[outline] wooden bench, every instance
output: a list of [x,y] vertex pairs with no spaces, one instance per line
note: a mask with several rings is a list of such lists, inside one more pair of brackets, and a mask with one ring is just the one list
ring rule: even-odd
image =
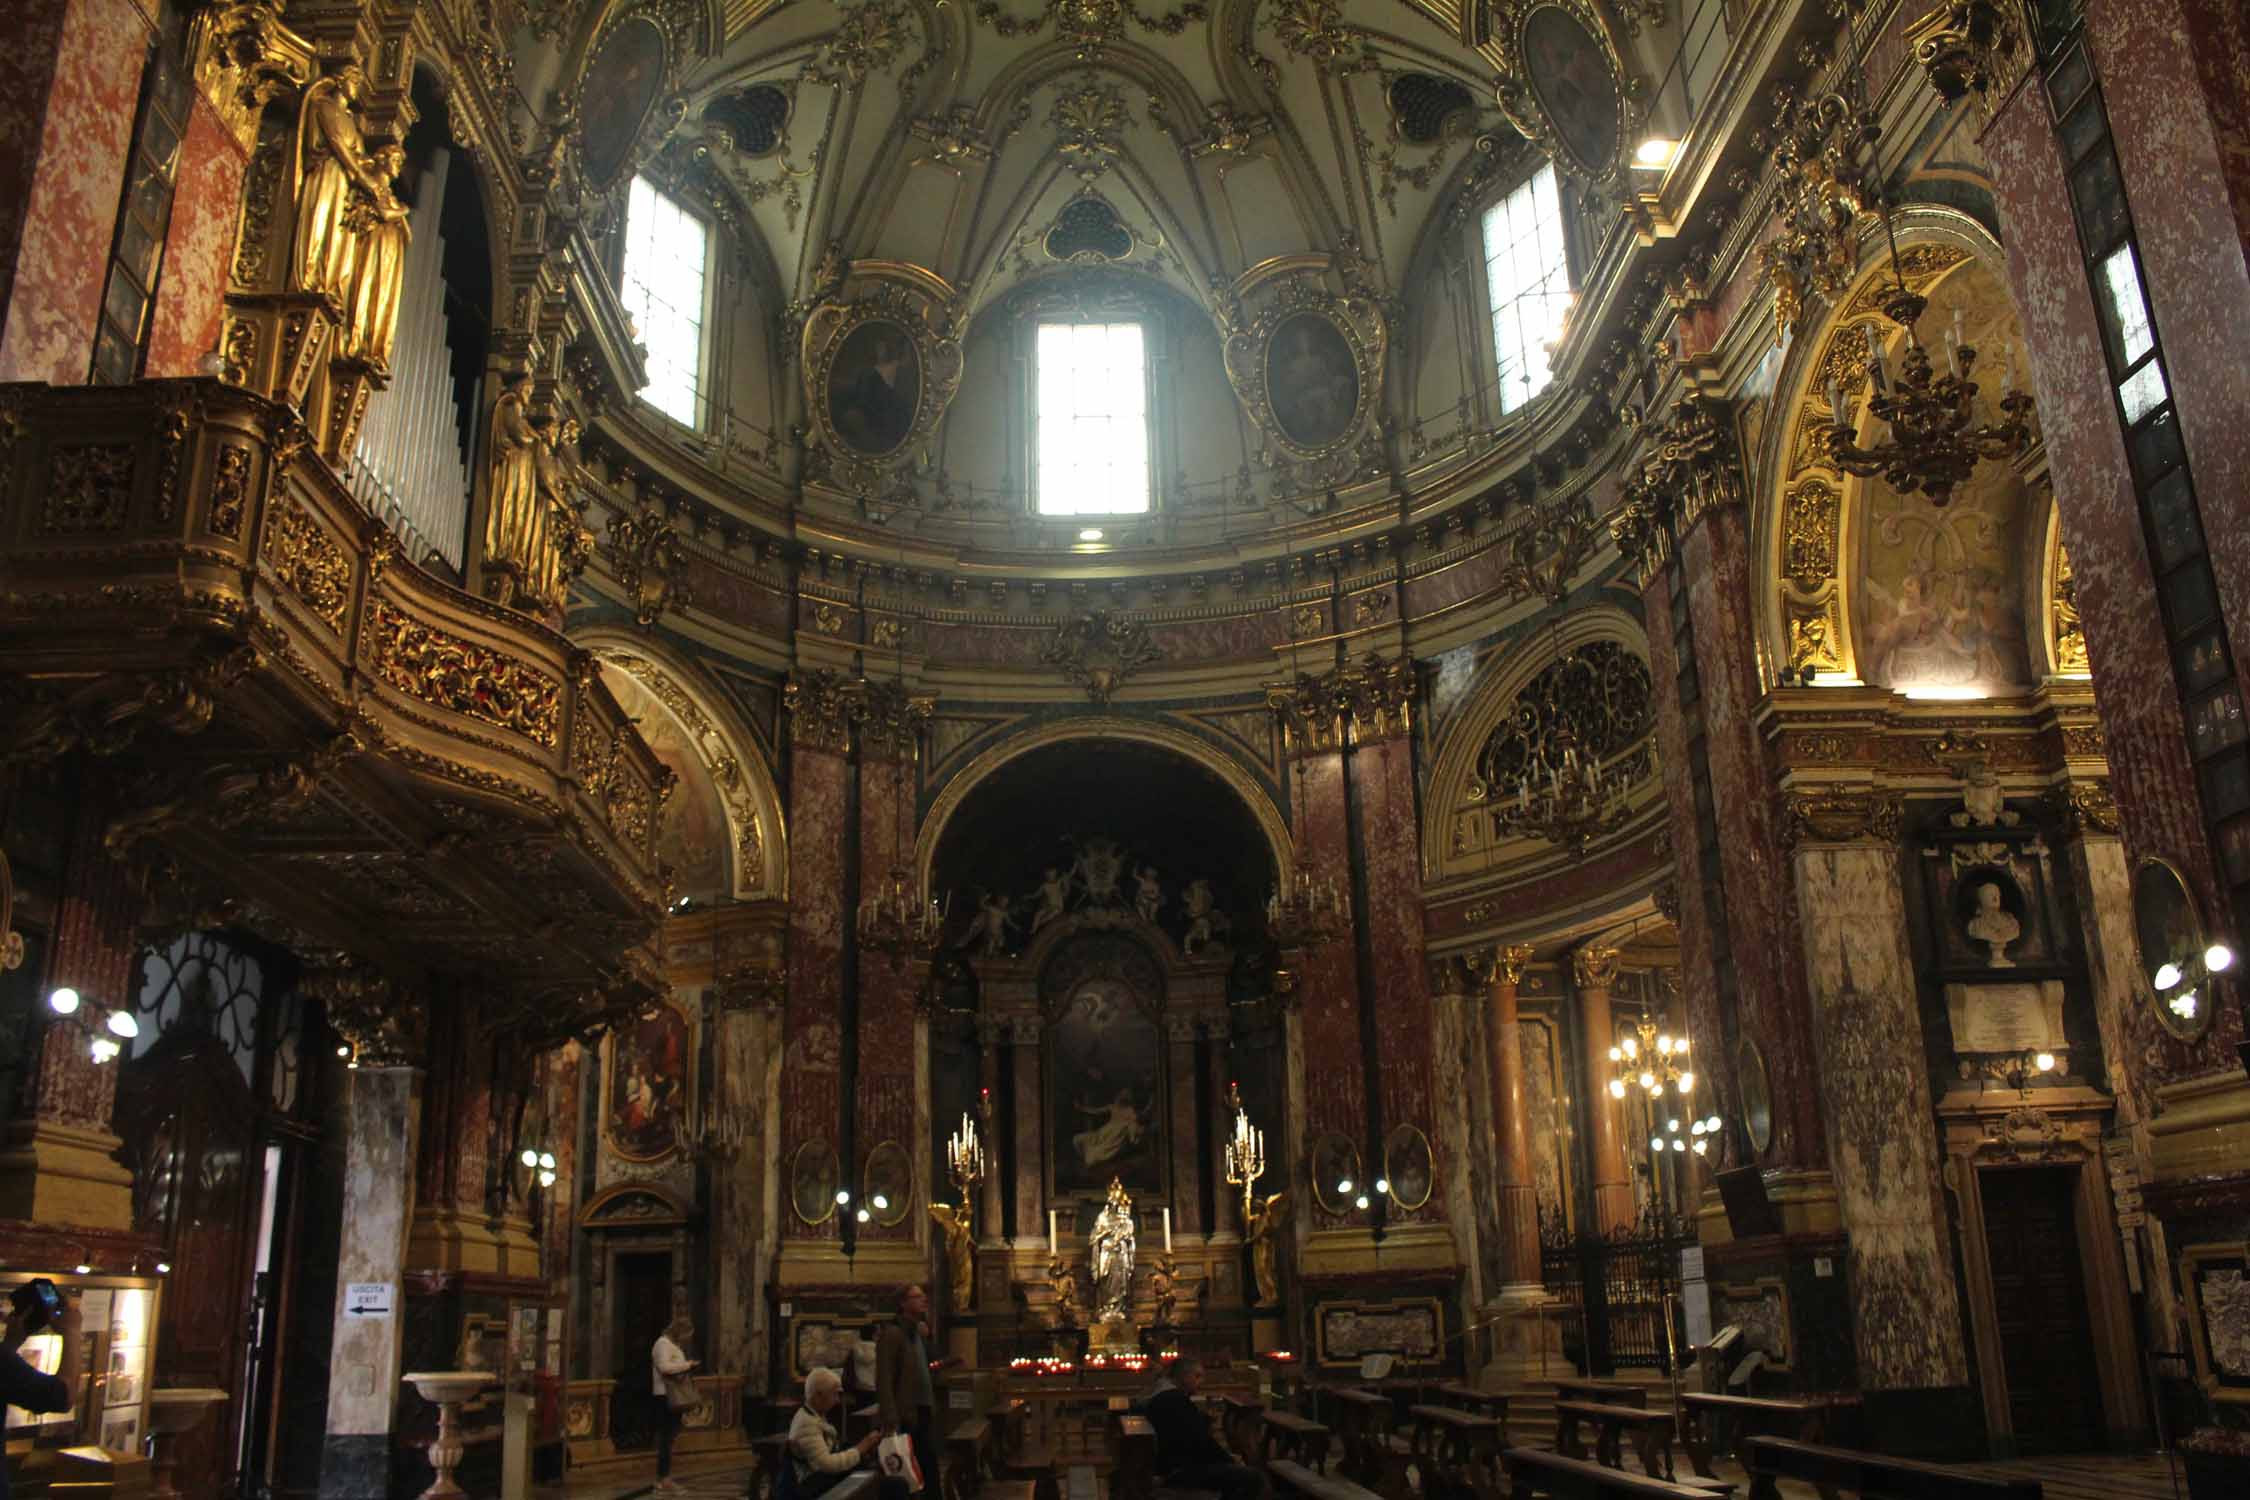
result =
[[1613,1469],[1622,1469],[1621,1440],[1628,1430],[1633,1436],[1635,1451],[1645,1474],[1670,1480],[1674,1477],[1671,1453],[1675,1427],[1673,1416],[1643,1408],[1582,1401],[1559,1401],[1554,1405],[1557,1416],[1556,1450],[1568,1457],[1583,1458],[1586,1452],[1576,1433],[1580,1421],[1592,1423],[1597,1431],[1594,1460]]
[[1862,1500],[2042,1500],[2042,1487],[2038,1481],[1992,1477],[1920,1462],[1760,1435],[1744,1442],[1739,1458],[1751,1477],[1748,1500],[1780,1500],[1779,1479],[1788,1478],[1812,1484],[1825,1500],[1835,1500],[1845,1490]]
[[1262,1417],[1262,1434],[1259,1453],[1260,1462],[1270,1467],[1276,1459],[1293,1461],[1324,1472],[1330,1431],[1324,1424],[1285,1412],[1265,1411]]
[[969,1418],[955,1425],[943,1439],[940,1479],[946,1491],[945,1500],[974,1500],[986,1481],[997,1478],[997,1430],[989,1418]]
[[1747,1397],[1725,1394],[1688,1392],[1680,1394],[1680,1437],[1696,1475],[1716,1477],[1711,1464],[1716,1419],[1731,1418],[1735,1445],[1752,1435],[1771,1435],[1808,1443],[1819,1443],[1824,1433],[1827,1407],[1822,1403],[1798,1400]]
[[1519,1447],[1504,1451],[1501,1461],[1509,1481],[1508,1500],[1530,1500],[1542,1496],[1563,1500],[1710,1500],[1712,1491],[1595,1464],[1547,1451]]
[[1126,1413],[1116,1420],[1116,1465],[1111,1476],[1111,1500],[1151,1500],[1156,1486],[1156,1441],[1153,1427],[1145,1417]]
[[1648,1392],[1645,1386],[1627,1382],[1588,1379],[1561,1379],[1550,1382],[1556,1388],[1558,1399],[1645,1408],[1647,1404]]
[[788,1460],[788,1433],[784,1431],[751,1438],[752,1463],[747,1492],[748,1500],[766,1500],[775,1493],[780,1475],[780,1465]]
[[1343,1448],[1345,1474],[1388,1500],[1410,1500],[1415,1488],[1412,1471],[1414,1456],[1411,1444],[1395,1433],[1394,1406],[1389,1394],[1353,1387],[1329,1387],[1326,1392],[1334,1406],[1336,1431]]
[[1262,1440],[1264,1408],[1259,1402],[1227,1394],[1223,1399],[1223,1415],[1220,1426],[1220,1435],[1224,1443],[1247,1463],[1255,1460]]
[[1321,1473],[1289,1460],[1275,1460],[1266,1466],[1269,1477],[1278,1485],[1307,1500],[1380,1500],[1379,1496],[1350,1480]]
[[997,1423],[1000,1433],[997,1475],[1009,1483],[1032,1483],[1039,1500],[1056,1500],[1059,1490],[1052,1451],[1044,1445],[1029,1441],[1029,1404],[1024,1398],[1014,1397],[994,1407],[990,1415]]
[[1430,1387],[1427,1394],[1428,1403],[1483,1414],[1499,1419],[1504,1428],[1510,1399],[1505,1393],[1492,1392],[1459,1382],[1447,1382]]

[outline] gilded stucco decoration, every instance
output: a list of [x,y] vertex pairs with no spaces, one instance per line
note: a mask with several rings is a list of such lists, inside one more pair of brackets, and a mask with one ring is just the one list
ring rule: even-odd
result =
[[1589,0],[1499,0],[1492,18],[1492,37],[1497,63],[1496,91],[1499,105],[1519,131],[1572,175],[1615,192],[1625,183],[1642,81],[1628,76],[1606,16]]
[[1162,660],[1165,653],[1153,643],[1146,624],[1099,610],[1063,622],[1041,652],[1041,662],[1059,668],[1067,679],[1083,688],[1092,704],[1106,706],[1121,685],[1140,670]]
[[834,289],[807,312],[799,344],[814,474],[836,487],[868,496],[893,493],[924,454],[964,375],[962,297],[938,275],[921,267],[891,262],[854,262],[843,266]]
[[1315,483],[1342,484],[1382,465],[1381,444],[1370,428],[1384,388],[1389,332],[1384,302],[1365,281],[1365,264],[1349,254],[1340,257],[1308,256],[1252,267],[1222,297],[1219,311],[1226,375],[1239,400],[1269,441],[1261,462],[1294,469],[1299,478]]
[[2049,571],[2049,639],[2053,670],[2059,674],[2090,675],[2090,665],[2076,595],[2075,579],[2067,549],[2063,545],[2058,532],[2053,541]]
[[422,702],[480,720],[549,748],[557,744],[563,699],[561,684],[529,664],[411,616],[382,598],[371,601],[362,650],[378,679],[393,689]]
[[1652,770],[1654,714],[1650,674],[1646,663],[1618,640],[1597,640],[1571,650],[1526,683],[1480,748],[1466,794],[1473,805],[1507,797],[1539,757],[1541,747],[1567,733],[1585,755],[1634,782]]

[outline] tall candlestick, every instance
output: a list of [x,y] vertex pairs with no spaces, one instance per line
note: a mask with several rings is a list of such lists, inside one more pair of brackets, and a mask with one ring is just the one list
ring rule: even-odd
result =
[[1049,1213],[1050,1229],[1049,1239],[1050,1243],[1050,1257],[1059,1256],[1059,1245],[1057,1225],[1057,1211],[1050,1209]]
[[1166,1254],[1172,1253],[1173,1249],[1171,1215],[1170,1210],[1167,1205],[1162,1211],[1164,1241]]

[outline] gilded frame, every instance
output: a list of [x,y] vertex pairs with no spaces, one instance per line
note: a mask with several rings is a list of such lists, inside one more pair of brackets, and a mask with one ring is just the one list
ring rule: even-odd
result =
[[[599,1146],[620,1161],[642,1166],[661,1163],[688,1152],[690,1122],[696,1118],[699,1100],[695,1039],[698,1027],[696,1015],[675,996],[667,995],[656,1004],[675,1014],[687,1046],[673,1144],[652,1154],[636,1152],[619,1140],[613,1129],[614,1091],[616,1065],[615,1056],[622,1030],[614,1026],[603,1036],[599,1059],[601,1068]],[[635,1021],[626,1021],[626,1028],[639,1024]]]
[[[1446,1338],[1444,1303],[1438,1298],[1410,1298],[1385,1301],[1349,1300],[1320,1302],[1314,1320],[1315,1349],[1314,1362],[1323,1368],[1358,1368],[1369,1353],[1392,1353],[1402,1366],[1425,1366],[1436,1363],[1443,1355]],[[1331,1356],[1327,1347],[1330,1315],[1341,1313],[1379,1314],[1404,1314],[1424,1311],[1428,1312],[1435,1351],[1427,1355],[1416,1355],[1404,1350],[1379,1351],[1371,1350]]]
[[[836,1214],[835,1194],[840,1176],[840,1164],[834,1147],[824,1136],[803,1140],[790,1155],[790,1168],[786,1189],[791,1210],[801,1223],[816,1227],[828,1222]],[[798,1185],[804,1178],[803,1168],[808,1164],[808,1152],[825,1158],[826,1186],[820,1197],[818,1216],[809,1215],[799,1198]]]
[[1773,1135],[1773,1117],[1769,1075],[1761,1051],[1752,1038],[1745,1036],[1739,1040],[1735,1057],[1740,1120],[1753,1151],[1761,1156],[1771,1144]]
[[2238,1405],[2250,1405],[2250,1379],[2237,1384],[2224,1381],[2214,1363],[2209,1339],[2203,1284],[2206,1267],[2238,1268],[2246,1278],[2250,1278],[2250,1242],[2214,1243],[2187,1246],[2180,1254],[2180,1275],[2197,1382],[2210,1400]]
[[[812,477],[843,489],[864,493],[896,491],[932,438],[960,384],[964,369],[962,300],[953,287],[935,272],[901,262],[852,262],[844,268],[840,285],[808,313],[799,342],[807,427],[815,453]],[[854,332],[877,321],[898,325],[912,344],[918,368],[919,386],[907,431],[896,446],[880,454],[867,454],[846,441],[831,420],[830,381],[837,357]]]
[[[891,1228],[906,1220],[917,1198],[913,1158],[897,1140],[887,1138],[870,1150],[862,1168],[860,1195],[863,1205],[869,1208],[871,1222],[880,1227]],[[878,1161],[885,1163],[884,1170],[896,1176],[903,1184],[903,1192],[883,1194],[887,1206],[876,1206]]]
[[[644,4],[618,11],[606,18],[577,61],[568,103],[566,138],[579,174],[589,189],[604,197],[621,190],[654,153],[657,146],[686,116],[686,100],[675,91],[682,62],[684,38],[670,25],[660,5]],[[658,36],[662,62],[659,82],[633,126],[629,140],[620,153],[617,169],[604,179],[596,180],[586,166],[587,141],[583,116],[586,89],[593,70],[609,44],[624,30],[636,24],[649,26]],[[662,129],[651,139],[651,122],[663,120]]]
[[[1363,439],[1382,398],[1387,364],[1388,328],[1382,304],[1360,290],[1331,291],[1320,275],[1329,268],[1326,257],[1315,257],[1314,263],[1274,267],[1279,282],[1257,314],[1247,317],[1231,306],[1221,328],[1224,370],[1240,402],[1268,441],[1268,459],[1279,457],[1323,470],[1321,480],[1343,484],[1357,477]],[[1351,354],[1357,387],[1353,411],[1335,438],[1310,446],[1291,436],[1276,416],[1268,378],[1273,340],[1286,324],[1308,314],[1329,324]],[[1234,289],[1237,298],[1269,277],[1267,265],[1246,271]]]
[[[2142,988],[2153,1014],[2166,1034],[2177,1041],[2192,1044],[2202,1040],[2213,1025],[2218,1008],[2214,994],[2206,993],[2198,1020],[2184,1026],[2170,1012],[2170,1008],[2155,986],[2156,969],[2166,958],[2148,954],[2143,939],[2142,899],[2143,877],[2159,873],[2170,880],[2194,929],[2188,954],[2198,958],[2208,945],[2210,931],[2194,888],[2180,868],[2168,859],[2146,854],[2134,863],[2129,889],[2129,908],[2135,941],[2135,954]],[[2192,974],[2203,974],[2202,984],[2211,989],[2213,977],[2204,973],[2199,962]]]
[[[1363,1186],[1364,1165],[1357,1143],[1337,1132],[1324,1132],[1312,1142],[1306,1158],[1313,1193],[1320,1209],[1332,1217],[1343,1218],[1354,1212],[1354,1199]],[[1353,1183],[1352,1195],[1337,1193],[1336,1182],[1339,1175]]]
[[[1639,120],[1638,96],[1643,92],[1643,81],[1627,75],[1615,37],[1598,8],[1588,0],[1517,0],[1496,17],[1492,44],[1497,53],[1497,102],[1512,124],[1560,167],[1607,191],[1622,193],[1628,184],[1634,129]],[[1616,140],[1608,161],[1586,161],[1565,139],[1532,85],[1525,55],[1525,35],[1534,16],[1546,9],[1564,10],[1596,43],[1618,102]]]
[[[1419,1128],[1406,1122],[1392,1128],[1385,1137],[1383,1172],[1389,1187],[1388,1195],[1397,1209],[1412,1213],[1426,1205],[1434,1193],[1435,1157],[1431,1142]],[[1410,1201],[1400,1190],[1400,1167],[1406,1155],[1418,1146],[1427,1175],[1422,1179],[1419,1194]]]

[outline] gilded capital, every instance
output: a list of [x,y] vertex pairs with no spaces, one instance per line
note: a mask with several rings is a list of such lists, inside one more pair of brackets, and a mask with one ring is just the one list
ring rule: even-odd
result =
[[827,668],[792,674],[783,688],[783,705],[789,716],[791,743],[841,754],[848,750],[850,733],[862,705],[863,684],[858,680]]
[[877,759],[911,761],[917,757],[921,733],[934,712],[936,697],[911,695],[901,683],[873,682],[865,686],[859,713],[863,751]]
[[1994,97],[2009,86],[2020,71],[2009,63],[2024,61],[2018,28],[1995,0],[1946,0],[1908,26],[1904,37],[1933,89],[1949,104],[1974,91],[1988,114]]
[[1502,945],[1496,951],[1495,977],[1497,982],[1512,986],[1519,986],[1534,953],[1533,946],[1526,944]]
[[1673,540],[1690,532],[1704,514],[1718,508],[1742,506],[1747,494],[1733,428],[1731,408],[1727,404],[1692,392],[1676,401],[1666,422],[1655,430],[1653,446],[1643,455],[1635,493],[1651,497],[1652,503],[1668,511]]
[[1870,788],[1850,789],[1827,788],[1787,793],[1784,806],[1785,820],[1783,834],[1786,845],[1793,850],[1812,845],[1843,845],[1894,846],[1900,838],[1903,818],[1901,800],[1895,793]]
[[1581,990],[1599,989],[1606,990],[1614,984],[1618,971],[1618,954],[1616,949],[1596,946],[1585,946],[1573,952],[1573,973],[1576,986]]
[[1418,683],[1411,658],[1404,655],[1391,660],[1374,652],[1318,677],[1300,673],[1293,681],[1268,686],[1268,707],[1281,722],[1287,747],[1294,753],[1339,749],[1344,743],[1367,744],[1407,734]]
[[195,83],[246,157],[254,150],[260,112],[271,99],[308,85],[317,69],[313,45],[283,22],[279,0],[226,0],[196,12],[190,27],[189,52]]

